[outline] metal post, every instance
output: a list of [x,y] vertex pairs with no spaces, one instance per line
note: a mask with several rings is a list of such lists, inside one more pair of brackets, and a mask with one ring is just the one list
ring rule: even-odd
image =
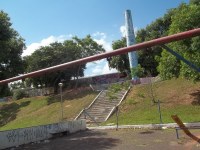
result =
[[86,119],[86,111],[84,107],[83,111],[84,115],[84,119]]
[[39,93],[38,93],[40,97],[41,95],[41,85],[40,84],[38,85],[39,89]]
[[176,136],[178,140],[179,139],[178,128],[175,128],[176,132]]
[[44,83],[43,86],[43,95],[46,96],[46,87]]
[[199,67],[195,65],[191,62],[187,60],[182,56],[180,55],[176,52],[172,50],[172,49],[165,45],[162,45],[160,46],[166,50],[179,59],[189,66],[193,69],[197,71],[198,72],[200,72],[200,68]]
[[119,111],[118,106],[116,106],[116,123],[117,121],[116,126],[117,124],[116,130],[118,130],[118,123]]
[[158,99],[158,108],[160,120],[160,123],[163,124],[161,111],[160,106],[160,101]]
[[63,83],[59,83],[60,90],[61,104],[61,121],[63,121],[63,103],[62,90]]

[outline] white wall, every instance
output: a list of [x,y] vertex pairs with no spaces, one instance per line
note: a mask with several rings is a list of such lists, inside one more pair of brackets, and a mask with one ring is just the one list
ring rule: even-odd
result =
[[52,137],[52,133],[58,133],[62,132],[67,131],[70,133],[73,133],[81,130],[85,130],[86,128],[86,124],[85,120],[78,120],[74,121],[69,121],[52,124],[47,125],[37,126],[26,128],[16,129],[14,130],[0,131],[0,149],[2,149],[6,148],[20,145],[47,139]]

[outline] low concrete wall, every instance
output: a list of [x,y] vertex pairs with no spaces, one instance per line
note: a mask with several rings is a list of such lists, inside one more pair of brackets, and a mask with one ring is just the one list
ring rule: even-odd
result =
[[52,134],[57,133],[63,132],[68,131],[66,132],[73,133],[81,130],[85,130],[86,128],[86,124],[85,120],[78,120],[74,121],[69,121],[52,124],[47,125],[37,126],[26,128],[22,128],[13,130],[1,131],[0,134],[0,149],[2,149],[29,143],[47,139],[52,137]]
[[[150,124],[134,125],[119,125],[118,128],[121,129],[130,129],[128,128],[135,129],[170,129],[170,128],[172,129],[176,127],[180,127],[175,123],[168,123],[166,124]],[[94,130],[102,130],[111,129],[115,129],[118,127],[115,125],[111,125],[109,126],[102,126],[92,127],[88,127],[88,129],[92,130],[96,129]],[[195,127],[200,127],[200,122],[195,122],[197,123],[183,123],[186,127],[190,128]]]

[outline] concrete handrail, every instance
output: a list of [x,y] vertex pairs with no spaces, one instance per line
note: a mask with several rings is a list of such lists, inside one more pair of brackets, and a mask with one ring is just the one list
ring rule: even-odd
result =
[[101,94],[103,91],[101,91],[95,98],[89,106],[81,110],[81,111],[76,117],[74,120],[77,120],[83,112],[85,110],[89,109],[94,103]]
[[128,90],[127,90],[117,105],[118,107],[120,105],[122,101],[123,101],[130,90],[131,86],[129,86]]
[[111,115],[114,111],[116,107],[117,106],[114,106],[106,118],[105,121],[107,121],[107,120]]
[[89,106],[84,109],[89,109],[94,103],[101,94],[103,91],[103,89],[96,97]]
[[127,90],[117,105],[113,107],[111,111],[106,118],[105,121],[107,121],[107,120],[112,114],[115,110],[116,106],[117,108],[125,98],[129,91],[131,87],[130,85],[128,89],[129,90]]

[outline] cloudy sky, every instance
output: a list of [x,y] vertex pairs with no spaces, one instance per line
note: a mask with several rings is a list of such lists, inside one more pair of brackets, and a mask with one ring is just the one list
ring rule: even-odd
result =
[[[8,13],[14,28],[25,40],[27,47],[22,56],[29,55],[41,46],[46,46],[55,41],[62,42],[67,39],[70,39],[73,35],[82,38],[89,34],[90,34],[97,43],[102,44],[106,51],[112,51],[112,42],[121,38],[124,34],[124,13],[126,9],[130,9],[132,12],[133,22],[135,31],[145,27],[157,18],[162,16],[171,8],[177,7],[182,2],[189,3],[189,0],[115,0],[14,0],[0,0],[0,9]],[[104,59],[93,63],[88,63],[85,75],[88,76],[99,74],[103,74],[116,71],[113,69],[109,69],[107,62]]]

